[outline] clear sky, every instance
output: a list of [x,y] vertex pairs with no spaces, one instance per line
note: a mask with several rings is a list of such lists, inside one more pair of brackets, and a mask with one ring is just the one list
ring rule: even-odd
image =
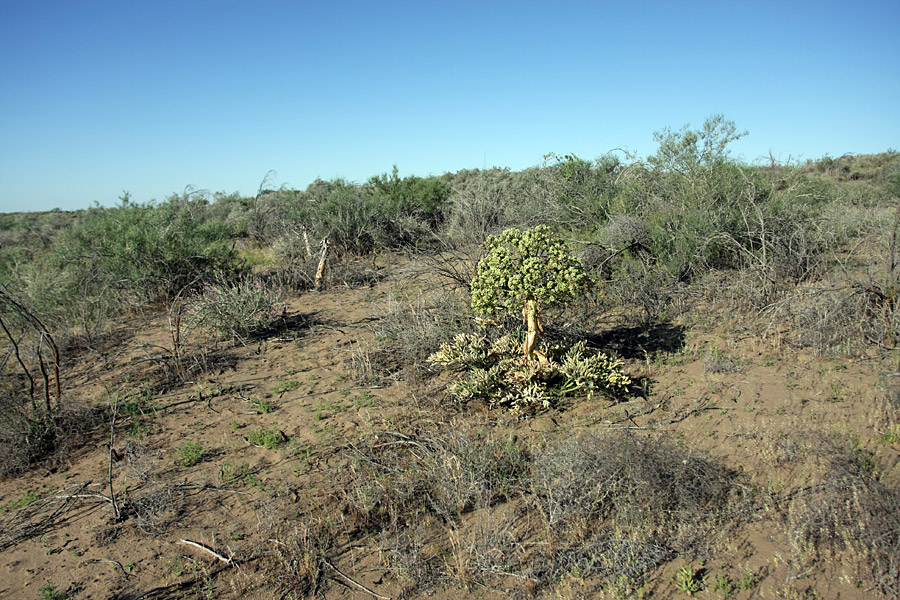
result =
[[96,201],[109,206],[127,189],[135,201],[161,200],[187,187],[252,195],[270,169],[275,183],[302,189],[318,177],[363,182],[398,165],[401,176],[439,174],[470,168],[505,166],[516,170],[539,164],[548,151],[592,159],[620,146],[645,157],[654,152],[653,132],[666,126],[701,125],[706,115],[721,113],[751,134],[733,145],[732,155],[750,162],[772,153],[781,161],[900,149],[900,2],[896,0],[739,2],[666,0],[649,2],[412,1],[0,0],[0,211],[86,208]]

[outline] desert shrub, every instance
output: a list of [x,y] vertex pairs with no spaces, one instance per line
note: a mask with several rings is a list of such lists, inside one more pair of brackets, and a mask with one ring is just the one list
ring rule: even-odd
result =
[[254,202],[249,229],[253,237],[263,243],[280,245],[282,258],[291,258],[290,265],[298,265],[310,257],[305,252],[306,238],[316,247],[324,238],[328,240],[334,252],[340,257],[365,256],[381,249],[394,249],[428,244],[432,234],[443,220],[443,206],[450,191],[444,178],[399,178],[395,169],[391,176],[385,175],[373,177],[367,184],[357,185],[340,178],[329,181],[315,180],[305,191],[283,190],[261,193]]
[[896,347],[900,325],[900,312],[891,296],[886,296],[880,289],[858,283],[849,287],[841,287],[822,290],[802,290],[795,295],[790,303],[785,305],[788,317],[794,326],[798,343],[802,346],[813,348],[817,353],[825,355],[838,354],[853,355],[872,345],[890,349]]
[[[558,583],[567,573],[614,582],[624,576],[636,584],[656,567],[682,552],[703,558],[715,544],[717,527],[733,516],[732,491],[735,474],[688,449],[618,433],[590,436],[529,448],[516,438],[466,431],[407,434],[383,431],[350,448],[350,477],[343,496],[348,512],[370,536],[378,540],[380,552],[388,568],[412,586],[426,586],[439,578],[480,583],[511,575],[538,588]],[[442,532],[425,545],[421,531],[409,523],[437,525]]]
[[0,214],[0,285],[10,285],[10,279],[22,268],[48,249],[61,230],[69,226],[75,220],[75,213],[58,211],[34,212],[10,214]]
[[735,474],[691,451],[662,442],[638,438],[625,434],[605,434],[564,441],[549,447],[535,455],[532,470],[532,482],[550,526],[571,526],[584,519],[608,519],[623,527],[664,527],[676,534],[679,521],[715,517],[728,503],[729,488]]
[[511,201],[505,189],[509,176],[507,172],[495,170],[479,176],[474,176],[466,180],[454,190],[450,200],[451,203],[445,229],[448,237],[460,246],[481,245],[487,236],[511,224],[505,212]]
[[[296,211],[302,192],[284,189],[276,190],[261,189],[255,198],[248,202],[247,211],[247,232],[249,237],[259,244],[264,245],[271,245],[273,241],[293,229],[297,223]],[[263,186],[268,182],[264,181]]]
[[647,249],[651,241],[650,230],[646,222],[641,218],[633,215],[621,214],[613,214],[604,226],[600,228],[598,236],[600,244],[607,249],[613,251],[629,248]]
[[[612,151],[591,162],[573,154],[559,155],[552,153],[545,155],[545,178],[553,182],[551,188],[557,196],[558,205],[553,223],[576,231],[586,227],[592,229],[603,225],[616,211],[616,199],[620,190],[620,179],[625,173],[627,167],[617,155]],[[626,153],[626,158],[635,158]]]
[[203,459],[204,451],[201,443],[189,440],[180,444],[176,449],[176,455],[175,463],[184,467],[188,467],[196,465]]
[[178,486],[152,480],[149,485],[143,486],[141,492],[129,497],[123,511],[141,532],[149,536],[159,536],[164,534],[172,523],[169,514],[175,510],[183,499],[184,493]]
[[366,255],[380,248],[401,248],[427,241],[433,226],[440,221],[440,207],[446,194],[441,183],[430,184],[416,179],[385,178],[376,178],[368,185],[358,186],[339,179],[328,182],[314,182],[303,195],[298,214],[301,223],[307,224],[319,239],[326,238],[332,243],[339,254]]
[[461,514],[508,500],[527,485],[528,455],[517,439],[499,439],[489,434],[466,431],[454,431],[443,434],[408,435],[397,432],[381,432],[355,447],[351,460],[351,482],[346,488],[344,500],[357,518],[367,525],[389,530],[400,526],[414,515],[428,514],[446,523],[455,523]]
[[736,165],[721,163],[698,172],[668,172],[651,174],[658,187],[653,191],[661,200],[644,214],[650,227],[651,239],[649,246],[653,254],[667,270],[682,280],[689,280],[711,269],[740,268],[749,264],[763,262],[763,251],[768,241],[763,237],[765,212],[769,189],[764,181],[753,179]]
[[101,421],[102,413],[79,404],[66,404],[55,410],[50,418],[32,412],[27,408],[29,401],[24,394],[12,394],[4,382],[0,404],[0,478],[17,475],[41,463],[63,464],[72,452],[78,449]]
[[[64,454],[69,442],[79,436],[72,425],[77,424],[80,410],[64,404],[61,352],[53,334],[48,327],[25,302],[4,288],[0,286],[0,348],[5,356],[0,361],[0,459],[0,474],[19,471],[29,465],[53,454]],[[89,426],[94,420],[85,417],[84,422]]]
[[247,432],[247,441],[253,445],[263,447],[270,450],[274,450],[278,448],[287,441],[285,434],[279,430],[274,428],[267,429],[257,428]]
[[366,381],[382,378],[402,377],[418,384],[433,372],[427,358],[458,331],[475,330],[474,322],[463,317],[465,306],[458,295],[451,292],[443,292],[421,296],[413,300],[407,300],[391,295],[384,303],[384,312],[373,328],[374,342],[368,347],[359,349],[348,362],[356,374],[358,379]]
[[719,113],[706,118],[702,129],[692,129],[689,123],[676,132],[667,127],[654,133],[654,139],[659,145],[656,154],[648,158],[648,162],[655,167],[673,172],[690,174],[710,169],[726,162],[729,152],[728,145],[734,141],[746,136],[748,132],[738,132],[735,123],[726,119]]
[[270,551],[266,552],[263,560],[269,563],[267,572],[273,574],[269,583],[283,592],[280,596],[291,597],[297,594],[307,596],[321,594],[327,581],[326,572],[327,554],[333,551],[338,536],[333,523],[307,520],[288,531],[276,531],[271,533],[270,540],[273,544]]
[[[747,133],[739,133],[733,123],[716,114],[705,122],[702,129],[691,129],[689,125],[677,132],[665,128],[655,136],[659,146],[656,154],[648,158],[648,168],[633,169],[627,185],[620,185],[618,210],[612,213],[603,236],[635,241],[646,250],[654,265],[683,282],[692,281],[712,270],[742,269],[758,280],[756,286],[771,295],[773,281],[784,275],[796,278],[812,270],[811,262],[817,250],[815,235],[807,233],[814,223],[809,195],[791,188],[778,195],[777,185],[762,170],[733,163],[728,157],[728,145]],[[639,219],[647,228],[647,232],[622,230],[621,223],[630,224],[629,219]]]
[[400,178],[396,164],[390,176],[384,174],[370,178],[368,183],[374,190],[377,201],[385,206],[388,212],[399,217],[411,218],[431,231],[436,231],[444,221],[445,205],[451,194],[448,176],[423,178],[415,176]]
[[841,563],[847,566],[855,565],[855,576],[860,577],[884,598],[897,598],[900,590],[900,489],[881,479],[874,456],[861,447],[853,439],[835,436],[816,443],[818,457],[824,472],[819,483],[804,488],[792,497],[788,510],[786,525],[798,549],[798,555],[811,562],[839,551],[842,557]]
[[275,278],[279,286],[286,290],[297,291],[313,289],[318,266],[320,249],[310,237],[309,233],[304,230],[293,230],[285,233],[274,240],[272,247],[278,266]]
[[534,501],[538,506],[548,545],[553,550],[533,559],[545,579],[552,580],[575,569],[581,577],[600,577],[611,583],[625,577],[636,584],[659,565],[677,555],[690,554],[701,558],[711,556],[718,542],[721,525],[736,518],[736,509],[741,505],[732,494],[735,473],[688,449],[661,441],[634,437],[624,432],[613,432],[572,439],[549,445],[534,456],[531,473]]
[[495,168],[487,171],[466,172],[457,175],[445,220],[444,234],[457,247],[478,246],[484,243],[487,237],[510,227],[526,228],[541,224],[565,225],[572,220],[564,202],[564,187],[558,174],[553,170],[536,168],[517,173]]
[[250,237],[249,230],[251,215],[252,199],[243,197],[237,192],[229,194],[222,192],[215,192],[212,197],[212,203],[205,207],[205,220],[222,223],[226,226],[233,237],[243,238]]
[[338,254],[367,255],[377,247],[381,219],[375,203],[369,201],[370,192],[341,179],[336,179],[328,182],[318,181],[310,185],[298,206],[299,222],[308,226],[317,239],[327,238]]
[[188,302],[187,319],[190,328],[201,327],[213,333],[220,339],[226,338],[243,343],[252,333],[271,326],[278,317],[282,308],[280,294],[265,284],[261,279],[245,277],[233,283],[221,282],[207,285],[200,294]]
[[[811,347],[821,354],[836,353],[852,354],[871,347],[887,350],[897,349],[900,339],[900,209],[895,208],[890,215],[883,215],[881,221],[867,224],[865,231],[868,235],[855,243],[856,252],[842,259],[841,269],[823,279],[821,288],[801,288],[795,293],[790,302],[778,307],[794,326],[800,344]],[[852,268],[853,262],[862,267]]]
[[607,305],[631,309],[634,319],[645,324],[662,321],[675,316],[678,312],[675,303],[678,293],[678,283],[676,277],[665,269],[655,268],[640,257],[629,255],[619,255],[608,269],[608,278],[602,289]]
[[[185,288],[198,285],[215,277],[217,273],[235,271],[238,267],[237,254],[232,245],[233,232],[222,223],[205,219],[205,203],[175,198],[159,205],[127,203],[127,196],[121,205],[113,208],[96,207],[86,211],[75,225],[60,234],[46,263],[55,273],[68,273],[68,278],[61,281],[60,292],[76,297],[88,290],[97,295],[113,294],[120,304],[140,304],[173,298]],[[75,289],[61,289],[66,282]]]

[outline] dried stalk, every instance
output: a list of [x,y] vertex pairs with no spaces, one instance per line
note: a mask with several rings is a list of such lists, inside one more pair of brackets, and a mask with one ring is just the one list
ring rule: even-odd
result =
[[327,238],[323,238],[321,246],[321,254],[314,281],[314,286],[316,290],[321,289],[321,281],[324,273],[329,245]]

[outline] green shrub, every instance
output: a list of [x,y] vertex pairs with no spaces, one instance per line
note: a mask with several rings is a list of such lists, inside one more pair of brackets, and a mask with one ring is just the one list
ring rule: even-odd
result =
[[202,460],[204,453],[201,443],[192,441],[185,441],[176,448],[177,456],[175,462],[181,466],[188,467],[198,464]]
[[266,429],[258,428],[249,431],[247,435],[248,442],[256,446],[260,446],[270,450],[278,449],[286,440],[284,433],[277,429]]
[[405,178],[399,177],[396,164],[390,176],[385,174],[371,178],[368,184],[374,188],[377,201],[385,206],[387,211],[399,217],[413,218],[434,231],[442,223],[444,216],[444,206],[449,198],[451,191],[447,176],[422,178],[413,176]]
[[217,273],[234,271],[239,267],[238,258],[232,243],[234,232],[222,222],[205,220],[205,203],[181,198],[174,198],[160,205],[128,203],[126,195],[121,205],[113,208],[92,208],[85,212],[74,226],[60,234],[49,257],[49,265],[59,272],[70,274],[69,286],[79,286],[70,292],[85,291],[95,294],[114,293],[119,301],[144,303],[173,298],[186,287],[197,285],[214,277]]
[[400,180],[395,171],[390,177],[383,175],[372,178],[368,184],[356,185],[341,179],[313,182],[304,192],[298,193],[290,204],[279,211],[279,238],[295,236],[298,232],[306,231],[316,243],[326,237],[336,254],[342,256],[363,256],[383,248],[395,249],[427,243],[433,232],[443,219],[442,207],[450,192],[445,180],[434,178],[423,179],[413,177]]
[[526,228],[541,224],[564,226],[572,224],[571,204],[577,202],[577,198],[568,193],[574,184],[567,182],[553,168],[534,168],[518,172],[495,168],[490,170],[464,171],[456,174],[452,183],[453,191],[449,201],[443,231],[456,248],[482,245],[489,236],[511,227]]
[[39,588],[39,592],[41,600],[65,600],[69,597],[67,592],[63,590],[58,590],[53,582],[48,582]]

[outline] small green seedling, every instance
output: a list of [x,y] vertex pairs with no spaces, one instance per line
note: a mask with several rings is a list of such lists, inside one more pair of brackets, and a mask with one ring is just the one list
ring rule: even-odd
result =
[[176,463],[185,467],[189,467],[198,464],[203,459],[203,450],[202,445],[198,442],[190,441],[186,441],[177,447],[177,454]]

